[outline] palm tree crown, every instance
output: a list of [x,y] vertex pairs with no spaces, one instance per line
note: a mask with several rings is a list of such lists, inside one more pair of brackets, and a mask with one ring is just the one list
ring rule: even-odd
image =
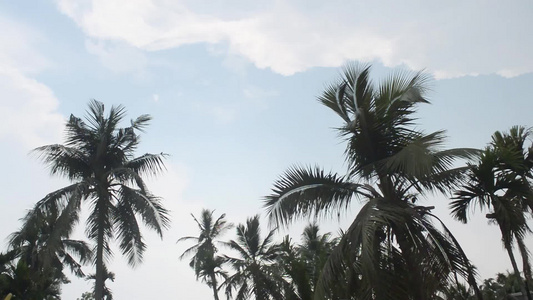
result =
[[226,256],[226,259],[236,272],[225,281],[227,297],[231,297],[234,289],[237,291],[235,299],[240,300],[250,299],[253,294],[256,300],[283,299],[280,283],[282,280],[279,276],[278,268],[275,264],[275,260],[279,255],[279,246],[273,243],[274,230],[268,232],[267,236],[262,240],[260,232],[259,216],[258,215],[247,219],[246,224],[239,224],[236,228],[236,240],[232,240],[226,244],[227,246],[238,253],[238,257],[232,257]]
[[232,224],[228,224],[225,218],[225,213],[215,220],[213,216],[214,211],[203,209],[199,220],[192,215],[193,219],[197,224],[201,234],[197,237],[193,237],[189,236],[180,238],[178,242],[190,240],[195,241],[194,245],[183,252],[180,259],[193,254],[190,263],[190,267],[194,269],[197,279],[201,278],[208,286],[212,288],[215,300],[218,300],[218,285],[217,276],[225,278],[227,277],[226,273],[221,269],[225,259],[221,256],[216,255],[218,250],[215,244],[216,240],[226,231],[232,227]]
[[349,169],[345,176],[325,172],[320,168],[292,167],[274,185],[273,193],[264,202],[271,220],[276,224],[286,224],[295,217],[332,214],[348,208],[353,198],[366,199],[363,206],[329,258],[323,271],[315,297],[323,297],[338,278],[350,279],[349,286],[354,287],[359,299],[430,299],[438,289],[452,279],[455,273],[473,280],[470,264],[454,238],[446,228],[442,232],[431,223],[431,207],[425,207],[415,204],[420,197],[429,191],[447,192],[462,175],[464,168],[452,169],[455,158],[471,158],[476,151],[469,149],[457,149],[443,150],[444,132],[440,131],[427,134],[415,128],[413,115],[417,104],[429,102],[424,96],[427,78],[420,74],[395,74],[378,85],[374,85],[369,78],[370,67],[347,66],[344,71],[341,81],[328,87],[319,98],[320,102],[340,116],[345,123],[338,129],[347,142],[346,159]]
[[514,272],[520,277],[520,273],[512,250],[515,243],[517,244],[522,257],[524,274],[527,279],[523,281],[522,290],[523,294],[529,295],[528,291],[527,280],[531,280],[531,269],[529,259],[529,252],[525,246],[524,239],[527,233],[532,232],[527,223],[527,216],[533,209],[533,196],[531,186],[529,182],[533,165],[533,148],[524,149],[524,144],[530,132],[522,127],[514,127],[507,133],[496,132],[492,135],[492,143],[480,154],[476,163],[469,165],[468,180],[457,190],[451,203],[452,215],[458,220],[464,223],[468,222],[468,211],[476,206],[489,211],[486,215],[490,222],[498,225],[502,236],[502,242],[509,255]]
[[129,264],[134,265],[142,260],[142,255],[146,247],[136,218],[137,214],[149,228],[155,230],[160,236],[169,223],[168,211],[162,206],[160,199],[150,193],[142,178],[146,175],[156,175],[162,171],[164,154],[147,154],[135,158],[134,153],[140,141],[137,131],[143,131],[151,118],[147,115],[143,115],[131,121],[131,125],[124,128],[117,127],[126,114],[123,106],[112,107],[106,117],[103,104],[94,100],[89,103],[86,119],[87,123],[81,119],[71,115],[66,125],[66,143],[43,146],[34,150],[49,168],[52,175],[63,175],[73,183],[47,195],[37,203],[34,209],[35,215],[40,211],[61,211],[58,223],[77,222],[82,201],[90,201],[91,212],[87,220],[86,230],[87,236],[96,243],[95,256],[96,271],[95,298],[101,300],[103,296],[105,270],[104,257],[111,257],[110,240],[117,237],[122,253],[127,257]]

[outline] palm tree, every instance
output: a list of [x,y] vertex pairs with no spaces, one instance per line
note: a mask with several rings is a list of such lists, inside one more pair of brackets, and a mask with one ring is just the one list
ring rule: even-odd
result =
[[319,227],[316,222],[307,225],[303,230],[301,244],[297,247],[307,266],[309,270],[311,285],[314,288],[327,259],[336,245],[337,240],[331,238],[331,233],[319,234]]
[[52,297],[59,298],[61,284],[70,282],[63,271],[65,265],[78,277],[84,277],[80,264],[90,262],[92,253],[88,244],[82,241],[69,239],[73,224],[69,224],[60,228],[57,223],[58,219],[57,212],[36,215],[32,213],[23,218],[24,224],[21,229],[10,236],[10,250],[7,255],[12,261],[9,278],[12,288],[11,292],[18,298],[35,298]]
[[124,128],[117,127],[126,114],[123,106],[111,107],[108,115],[104,115],[104,105],[93,99],[89,104],[86,119],[88,124],[71,114],[66,126],[66,137],[65,144],[45,145],[34,150],[49,168],[52,175],[61,175],[72,181],[71,185],[50,193],[37,203],[31,214],[37,215],[41,212],[62,211],[57,220],[59,224],[78,221],[82,201],[89,201],[92,210],[87,220],[86,234],[95,244],[95,300],[102,300],[103,296],[105,275],[105,259],[111,257],[110,241],[117,237],[122,254],[127,256],[128,263],[133,266],[142,261],[145,246],[136,216],[140,216],[143,222],[161,236],[163,231],[169,224],[169,213],[162,205],[160,199],[150,193],[142,178],[146,175],[156,175],[164,169],[163,159],[165,154],[147,154],[134,158],[134,153],[140,141],[137,131],[143,131],[151,118],[147,115],[142,115],[131,122],[131,126]]
[[35,299],[58,300],[60,299],[60,285],[68,282],[67,278],[60,278],[56,276],[49,277],[44,274],[37,274],[31,270],[24,260],[18,260],[17,262],[9,265],[7,270],[0,274],[0,298],[10,294],[14,296],[17,299]]
[[369,77],[370,67],[347,66],[344,70],[341,81],[328,87],[319,98],[320,102],[340,116],[345,123],[337,130],[347,139],[346,158],[349,170],[345,176],[326,172],[319,167],[309,168],[297,166],[289,169],[274,185],[273,193],[266,198],[265,204],[270,220],[275,224],[286,225],[296,217],[332,215],[347,209],[354,198],[364,199],[364,204],[326,263],[314,298],[322,297],[338,278],[352,281],[349,286],[355,288],[359,299],[429,299],[456,274],[466,278],[470,284],[476,286],[471,265],[448,229],[441,231],[431,223],[431,207],[416,205],[417,200],[427,192],[446,192],[462,177],[463,168],[451,169],[455,158],[471,158],[476,151],[471,149],[459,149],[441,150],[445,132],[439,131],[427,134],[415,128],[413,115],[417,104],[428,102],[423,95],[426,89],[426,77],[419,73],[414,75],[396,73],[379,85],[372,84]]
[[[68,221],[64,224],[58,224],[58,211],[51,211],[46,213],[40,212],[30,211],[23,220],[23,225],[21,229],[11,234],[10,239],[10,247],[20,259],[24,260],[27,265],[33,272],[43,274],[50,272],[59,274],[59,277],[66,277],[63,273],[63,267],[66,266],[78,277],[86,276],[82,270],[82,264],[88,263],[92,257],[92,252],[88,244],[84,241],[68,239],[73,229],[74,222]],[[80,259],[78,260],[74,256]]]
[[259,216],[258,215],[247,219],[246,224],[239,224],[236,228],[236,240],[232,240],[225,244],[231,249],[237,252],[240,257],[233,257],[225,256],[227,262],[229,262],[236,272],[233,275],[228,277],[224,284],[226,287],[226,294],[228,298],[232,297],[232,293],[235,288],[236,291],[235,300],[241,300],[250,299],[252,295],[258,300],[267,300],[271,299],[278,300],[284,299],[282,291],[283,287],[280,269],[275,263],[276,259],[280,254],[278,245],[273,243],[274,230],[270,231],[264,239],[261,238],[260,231]]
[[178,242],[190,240],[194,241],[195,245],[184,251],[180,259],[193,254],[189,266],[194,269],[197,279],[200,278],[213,290],[214,299],[219,300],[218,293],[218,285],[217,276],[224,278],[227,277],[226,273],[221,269],[225,259],[221,256],[216,255],[218,250],[215,244],[216,240],[226,231],[232,227],[232,224],[228,224],[225,218],[225,214],[223,214],[215,220],[213,217],[214,212],[203,208],[199,221],[195,216],[191,214],[200,231],[200,235],[196,237],[189,236],[180,238]]
[[[456,283],[450,284],[451,285],[445,287],[443,290],[442,296],[437,299],[448,300],[473,300],[475,299],[472,288],[459,282],[454,282]],[[483,299],[487,300],[486,298]]]
[[297,245],[293,244],[289,236],[286,236],[280,245],[280,254],[278,259],[278,263],[284,270],[288,278],[287,282],[288,284],[285,289],[285,299],[309,300],[313,299],[314,295],[315,287],[323,267],[326,261],[336,244],[337,239],[331,239],[331,233],[319,234],[319,227],[316,222],[308,224],[305,228],[301,236],[301,243]]
[[[526,149],[525,144],[526,140],[531,136],[531,130],[520,126],[513,126],[508,133],[502,133],[498,131],[494,133],[491,145],[498,151],[500,158],[500,170],[507,170],[507,176],[519,184],[513,184],[507,192],[508,196],[514,197],[515,199],[523,209],[525,213],[533,213],[533,189],[529,180],[533,179],[533,145]],[[522,238],[517,235],[516,242],[521,255],[526,288],[529,292],[528,282],[533,281],[529,259],[529,252]]]
[[292,241],[288,234],[287,234],[279,245],[278,243],[279,251],[275,264],[279,266],[282,271],[284,276],[280,277],[288,277],[288,280],[283,280],[279,283],[282,287],[284,299],[289,300],[305,300],[312,299],[313,295],[313,288],[311,284],[308,267],[305,261],[301,256],[296,245]]
[[[529,253],[524,244],[525,235],[531,231],[527,224],[526,212],[533,209],[533,200],[531,194],[531,188],[527,179],[530,177],[531,163],[530,158],[524,158],[523,143],[529,133],[515,126],[508,135],[497,132],[493,135],[493,141],[479,157],[477,164],[470,164],[468,182],[455,192],[455,199],[451,202],[452,216],[466,224],[468,220],[467,214],[469,209],[476,206],[490,211],[486,216],[490,222],[498,225],[502,235],[502,242],[508,253],[514,272],[519,276],[520,272],[513,251],[513,244],[517,242],[523,261],[523,269],[527,280],[531,273],[529,263]],[[531,299],[526,279],[522,285],[522,293]]]
[[489,278],[484,280],[482,285],[480,287],[483,297],[484,300],[496,300],[507,299],[507,293],[505,289],[502,284],[498,283],[497,281],[492,278]]

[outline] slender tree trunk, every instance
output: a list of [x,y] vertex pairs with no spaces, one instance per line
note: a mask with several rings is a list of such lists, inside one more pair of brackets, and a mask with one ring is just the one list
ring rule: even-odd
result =
[[[100,191],[98,197],[95,209],[97,210],[97,240],[96,267],[95,290],[95,300],[103,300],[104,292],[105,281],[107,277],[107,271],[104,264],[104,258],[105,232],[105,219],[108,214],[108,195],[104,192]],[[106,192],[107,187],[104,185],[102,185],[102,190]]]
[[97,244],[96,263],[96,267],[95,290],[95,300],[102,300],[103,298],[104,277],[103,254],[103,229],[98,228],[98,233]]
[[524,282],[522,282],[522,278],[515,259],[510,242],[506,241],[504,243],[510,259],[514,272],[519,279],[520,285],[520,287],[522,295],[527,295],[527,293],[525,287]]
[[210,275],[211,279],[211,283],[213,291],[214,298],[215,300],[219,300],[218,294],[217,285],[216,277],[214,273],[213,273]]
[[532,300],[531,292],[530,291],[529,282],[531,282],[531,271],[529,261],[529,255],[528,250],[525,245],[522,239],[517,237],[517,242],[521,255],[523,264],[524,282],[525,289],[527,293],[527,298],[528,300]]
[[95,290],[95,300],[103,300],[104,278],[105,277],[104,270],[103,254],[104,242],[104,230],[102,225],[98,229],[97,244],[96,263],[96,267]]

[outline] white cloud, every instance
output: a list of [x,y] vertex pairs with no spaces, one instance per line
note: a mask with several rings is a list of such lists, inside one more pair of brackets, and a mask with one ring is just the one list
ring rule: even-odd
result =
[[4,33],[0,37],[0,96],[0,110],[2,114],[0,121],[0,140],[4,143],[20,143],[23,148],[27,150],[37,146],[58,141],[62,132],[64,121],[63,116],[57,112],[58,101],[51,89],[31,77],[51,64],[35,50],[43,39],[38,33],[23,25],[0,16],[0,25]]
[[416,69],[425,68],[441,77],[452,77],[476,73],[497,73],[506,76],[513,76],[533,71],[533,59],[530,55],[533,44],[533,36],[527,33],[533,25],[530,15],[533,10],[529,1],[518,1],[508,4],[497,2],[486,4],[458,1],[442,3],[413,1],[406,2],[386,1],[376,1],[371,4],[342,1],[327,2],[319,1],[261,1],[251,3],[235,0],[218,5],[201,1],[138,0],[87,0],[82,2],[75,0],[57,0],[58,5],[62,12],[71,17],[90,37],[103,40],[117,40],[145,50],[156,50],[172,48],[191,43],[228,43],[228,55],[241,55],[260,68],[270,68],[276,72],[287,75],[318,66],[339,66],[347,60],[359,60],[363,61],[380,60],[387,66],[405,65]]
[[47,86],[31,78],[27,77],[18,70],[8,66],[0,64],[0,94],[2,98],[0,101],[0,111],[2,111],[2,117],[0,120],[0,140],[21,142],[26,150],[48,143],[58,142],[62,132],[64,121],[63,116],[56,112],[58,102],[53,93]]

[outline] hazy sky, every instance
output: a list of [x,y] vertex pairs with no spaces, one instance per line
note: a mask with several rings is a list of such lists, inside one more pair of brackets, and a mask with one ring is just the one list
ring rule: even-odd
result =
[[[278,1],[75,0],[35,1],[0,1],[0,128],[2,181],[0,232],[2,240],[20,226],[19,218],[44,195],[66,184],[64,180],[51,178],[44,166],[28,152],[37,146],[62,142],[64,124],[70,113],[83,117],[89,99],[97,99],[108,106],[122,104],[126,106],[130,119],[148,112],[154,119],[144,136],[138,155],[149,152],[170,154],[165,175],[148,181],[154,193],[163,197],[168,208],[172,210],[172,227],[161,240],[153,233],[145,231],[148,245],[144,263],[135,269],[129,268],[117,250],[110,268],[117,275],[114,283],[108,283],[117,299],[211,299],[209,287],[196,281],[187,261],[178,262],[178,256],[188,246],[174,243],[179,237],[198,233],[189,213],[198,214],[202,208],[216,209],[217,214],[226,213],[231,222],[238,223],[257,213],[263,213],[261,199],[269,193],[275,179],[292,164],[315,165],[343,173],[343,145],[332,128],[341,124],[340,119],[315,100],[326,84],[335,80],[343,63],[352,60],[374,63],[373,75],[378,81],[396,68],[426,71],[434,76],[430,98],[434,104],[420,107],[419,127],[428,130],[448,129],[450,147],[484,147],[494,130],[506,130],[513,125],[531,126],[533,74],[533,1],[371,1]],[[448,218],[447,198],[431,196],[424,203],[437,206],[437,212],[453,230],[484,278],[511,268],[496,227],[487,225],[482,213],[468,227]],[[71,277],[73,282],[63,288],[63,299],[74,299],[90,288],[90,283]],[[323,227],[335,232],[339,226],[336,221],[323,222]],[[359,205],[354,205],[340,225],[355,216]],[[83,238],[83,221],[76,236]],[[298,240],[298,229],[290,231]]]

